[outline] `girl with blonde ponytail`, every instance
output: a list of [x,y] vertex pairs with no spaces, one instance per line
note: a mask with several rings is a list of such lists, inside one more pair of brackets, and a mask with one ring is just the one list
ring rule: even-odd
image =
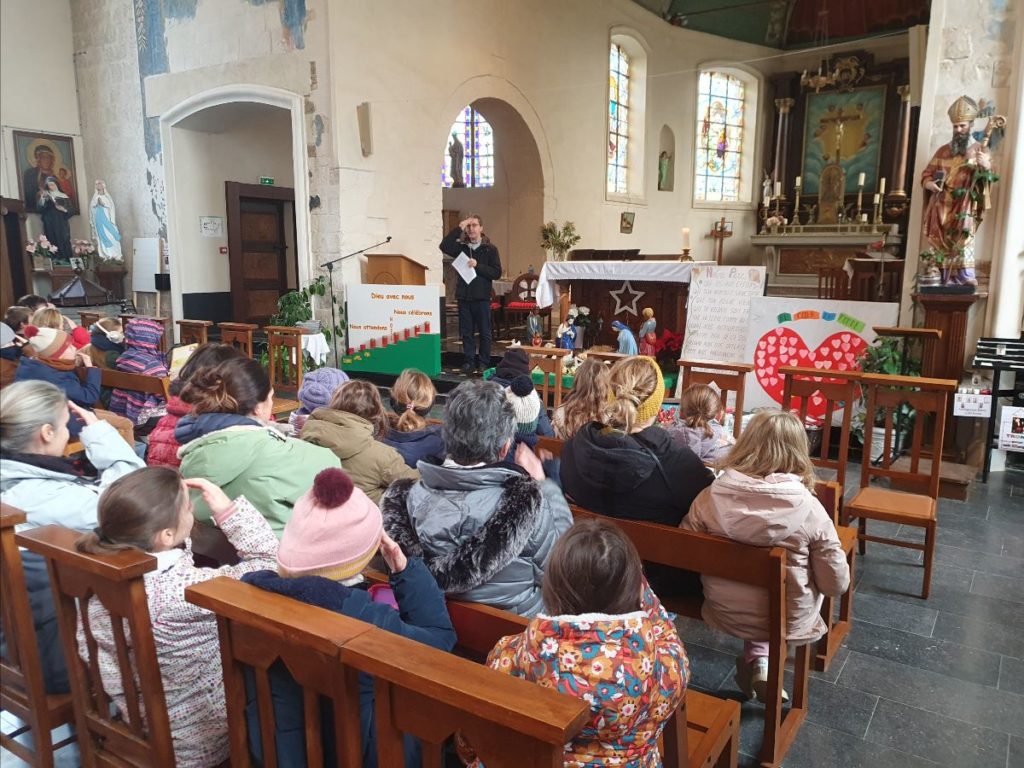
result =
[[692,451],[673,442],[668,433],[655,423],[664,398],[664,379],[654,358],[634,356],[616,361],[609,374],[609,399],[604,408],[601,422],[594,421],[582,427],[566,444],[562,453],[561,476],[563,489],[577,504],[601,514],[677,526],[699,492],[712,482],[713,477]]
[[415,369],[405,369],[397,378],[391,388],[390,402],[393,413],[389,415],[391,428],[382,441],[399,452],[409,468],[415,468],[420,460],[444,459],[444,445],[441,433],[441,425],[428,423],[427,417],[434,405],[437,393],[433,383],[425,373]]

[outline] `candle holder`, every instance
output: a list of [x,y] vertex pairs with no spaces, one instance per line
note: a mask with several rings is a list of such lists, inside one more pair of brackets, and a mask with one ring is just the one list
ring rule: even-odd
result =
[[792,223],[796,225],[800,225],[802,224],[799,213],[800,209],[800,201],[802,188],[799,184],[795,188],[795,198],[793,212]]
[[692,262],[693,260],[690,254],[691,248],[683,248],[681,252],[680,262]]
[[858,183],[856,214],[854,218],[855,222],[859,223],[861,219],[863,195],[863,190],[864,186],[863,183]]

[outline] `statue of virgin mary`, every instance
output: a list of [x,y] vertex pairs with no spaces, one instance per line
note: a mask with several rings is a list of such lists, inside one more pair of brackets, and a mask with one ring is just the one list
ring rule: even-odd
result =
[[97,255],[101,260],[123,262],[123,255],[121,247],[121,236],[116,225],[116,215],[114,203],[107,191],[104,180],[96,180],[94,194],[90,203],[90,219],[93,237],[97,245]]

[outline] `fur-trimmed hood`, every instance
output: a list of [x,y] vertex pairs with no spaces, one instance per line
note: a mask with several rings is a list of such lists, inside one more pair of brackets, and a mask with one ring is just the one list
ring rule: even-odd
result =
[[540,611],[540,582],[554,540],[571,525],[571,514],[557,486],[549,481],[538,483],[514,466],[496,465],[470,469],[435,466],[420,461],[421,481],[404,480],[393,483],[380,501],[386,530],[408,555],[422,557],[445,593],[531,616]]

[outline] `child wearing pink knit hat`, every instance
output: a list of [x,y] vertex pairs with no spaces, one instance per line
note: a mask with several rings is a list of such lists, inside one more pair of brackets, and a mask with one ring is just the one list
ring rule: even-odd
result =
[[[247,574],[242,580],[261,588],[366,622],[445,651],[453,649],[456,639],[441,590],[420,557],[408,557],[383,530],[381,511],[342,469],[328,468],[316,475],[313,487],[296,502],[281,539],[277,556],[277,572],[263,571]],[[278,753],[294,755],[299,765],[306,762],[305,728],[301,690],[297,687],[280,664],[270,671]],[[372,599],[361,573],[379,550],[390,572],[389,582],[399,609]],[[374,696],[372,677],[360,674],[360,714],[362,734],[373,734]],[[336,763],[335,733],[324,729],[324,764]],[[260,727],[249,728],[250,748],[258,760],[261,756]],[[371,735],[362,741],[363,761],[376,754],[375,738]],[[407,761],[414,754],[419,765],[419,743],[406,736],[405,752]]]

